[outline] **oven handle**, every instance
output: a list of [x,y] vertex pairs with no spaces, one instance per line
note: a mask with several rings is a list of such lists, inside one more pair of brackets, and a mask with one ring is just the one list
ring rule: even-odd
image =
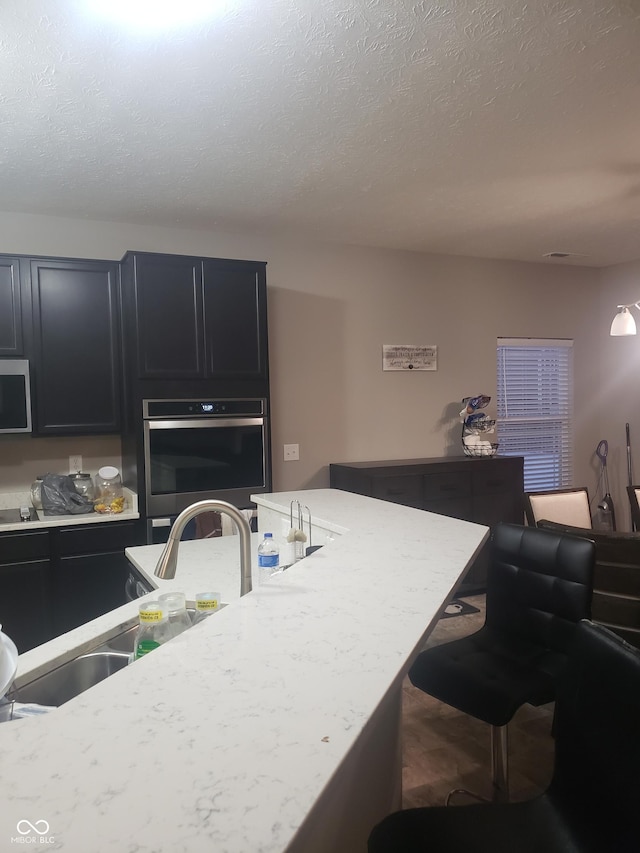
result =
[[145,421],[145,427],[150,430],[167,429],[181,429],[231,427],[254,426],[261,426],[265,423],[263,417],[254,418],[246,417],[223,419],[216,418],[169,420],[149,420]]

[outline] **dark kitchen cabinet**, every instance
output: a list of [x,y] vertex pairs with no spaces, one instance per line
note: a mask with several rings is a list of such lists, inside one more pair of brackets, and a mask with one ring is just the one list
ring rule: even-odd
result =
[[265,378],[267,373],[267,325],[265,264],[208,260],[203,265],[206,375],[212,377],[247,378]]
[[[331,487],[393,502],[493,527],[498,521],[523,524],[523,457],[442,457],[438,458],[330,464],[330,483]],[[486,545],[467,573],[462,586],[462,593],[467,595],[485,589],[488,549]]]
[[186,257],[159,255],[136,255],[133,259],[133,276],[136,348],[139,377],[152,379],[169,378],[199,378],[204,372],[204,334],[202,298],[202,262]]
[[120,428],[120,317],[118,264],[100,261],[30,259],[29,264],[32,306],[32,345],[35,380],[35,432],[39,434],[102,434],[118,432]]
[[32,533],[7,533],[0,535],[0,622],[3,632],[7,634],[17,646],[19,653],[23,653],[49,640],[54,636],[53,629],[50,580],[49,535],[46,530]]
[[0,357],[10,357],[21,356],[24,352],[23,347],[22,304],[20,284],[20,267],[18,258],[2,256],[0,260]]
[[141,521],[123,521],[35,530],[28,532],[10,532],[0,534],[0,623],[22,653],[126,603],[125,585],[130,565],[124,554],[125,547],[144,544],[144,529]]
[[127,522],[116,522],[72,528],[62,528],[55,531],[57,535],[53,584],[54,626],[56,635],[66,632],[126,603],[125,586],[130,566],[123,549],[131,546],[143,544],[143,531],[140,522]]
[[134,337],[138,379],[266,379],[268,370],[266,295],[266,265],[260,262],[210,259],[143,253],[128,253],[123,263],[125,285],[133,294],[131,302],[135,316]]

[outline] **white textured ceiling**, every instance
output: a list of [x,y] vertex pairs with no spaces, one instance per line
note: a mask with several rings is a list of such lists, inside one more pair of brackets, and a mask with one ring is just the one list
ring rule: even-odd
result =
[[329,240],[448,254],[541,261],[545,252],[564,251],[579,256],[564,262],[599,266],[640,259],[640,0],[502,0],[230,0],[219,19],[171,34],[133,33],[91,17],[83,0],[2,0],[0,7],[0,210],[202,228],[273,228]]

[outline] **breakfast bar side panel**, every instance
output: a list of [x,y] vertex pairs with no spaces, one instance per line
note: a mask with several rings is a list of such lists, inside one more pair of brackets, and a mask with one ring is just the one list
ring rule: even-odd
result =
[[400,809],[402,801],[402,750],[401,731],[402,691],[400,686],[391,691],[381,704],[317,801],[284,853],[366,853],[368,837],[374,825],[390,813]]

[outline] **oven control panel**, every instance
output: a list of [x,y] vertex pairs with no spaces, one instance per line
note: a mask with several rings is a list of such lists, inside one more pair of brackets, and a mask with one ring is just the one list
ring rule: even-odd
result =
[[143,415],[144,419],[161,418],[232,416],[260,416],[264,414],[266,400],[262,399],[221,399],[147,400],[143,400]]

